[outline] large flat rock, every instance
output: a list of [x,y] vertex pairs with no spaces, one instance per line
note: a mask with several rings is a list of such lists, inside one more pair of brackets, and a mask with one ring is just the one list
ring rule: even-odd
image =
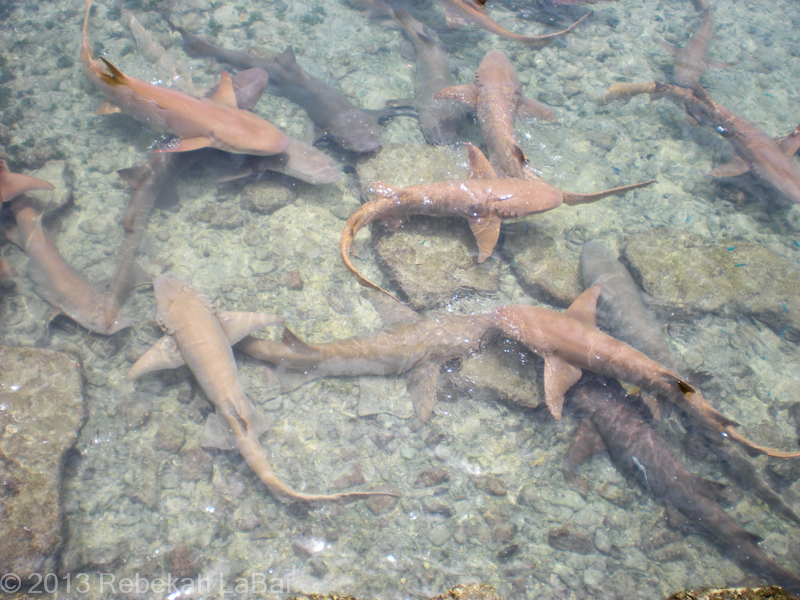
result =
[[13,572],[24,581],[33,574],[55,572],[62,541],[62,508],[60,502],[63,465],[65,456],[75,443],[86,416],[84,405],[82,369],[76,360],[62,353],[34,348],[12,348],[0,346],[0,462],[0,576]]
[[644,290],[666,311],[688,316],[712,313],[730,317],[741,316],[754,318],[764,323],[776,332],[794,341],[800,340],[800,272],[793,262],[761,245],[743,240],[710,240],[690,233],[669,228],[658,228],[648,232],[629,236],[624,251],[624,257],[634,277],[640,281]]

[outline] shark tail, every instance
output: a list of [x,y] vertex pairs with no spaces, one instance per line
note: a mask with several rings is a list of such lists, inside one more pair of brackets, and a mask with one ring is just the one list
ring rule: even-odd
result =
[[353,264],[350,258],[355,236],[361,228],[379,218],[381,214],[380,206],[385,198],[394,192],[393,188],[384,184],[374,184],[379,197],[375,200],[365,204],[348,219],[340,239],[339,248],[341,258],[346,267],[361,285],[383,293],[401,302],[396,296],[376,284],[362,275]]
[[540,36],[508,36],[512,39],[521,43],[529,48],[535,49],[539,49],[564,36],[570,33],[583,21],[592,14],[592,11],[588,12],[567,28],[561,31],[546,35]]
[[581,193],[563,192],[563,202],[568,205],[572,206],[582,204],[590,203],[611,195],[620,195],[635,189],[648,186],[656,182],[656,179],[625,186],[610,189],[599,192],[582,194]]

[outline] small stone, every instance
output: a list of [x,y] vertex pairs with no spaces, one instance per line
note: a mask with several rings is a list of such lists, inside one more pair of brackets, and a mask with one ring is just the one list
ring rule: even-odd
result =
[[501,543],[507,543],[517,534],[517,526],[513,523],[502,523],[495,525],[492,530],[492,537],[494,541]]
[[164,421],[159,425],[154,444],[155,449],[173,454],[177,454],[182,447],[185,441],[185,435],[182,428],[172,421]]
[[450,480],[449,473],[444,469],[438,469],[421,473],[417,478],[414,485],[415,488],[421,488],[434,486]]
[[287,271],[280,275],[278,283],[282,286],[292,290],[302,290],[305,285],[299,271]]
[[430,530],[427,535],[428,539],[433,546],[440,547],[446,543],[450,537],[451,533],[449,528],[443,525],[437,525]]
[[507,486],[499,479],[492,476],[484,476],[480,477],[474,477],[473,482],[478,489],[495,496],[505,496],[507,493]]
[[394,432],[390,431],[382,430],[371,430],[368,434],[369,439],[379,448],[384,449],[387,444],[393,440],[395,436]]
[[345,489],[354,486],[363,484],[365,482],[359,463],[351,463],[345,467],[333,481],[334,486],[338,489]]
[[199,558],[199,554],[196,550],[185,544],[178,544],[167,553],[167,560],[168,572],[174,579],[191,578],[198,574],[200,570]]
[[597,569],[588,568],[583,571],[583,583],[588,588],[597,590],[601,588],[602,584],[605,579],[605,575]]
[[595,549],[591,540],[583,534],[577,530],[574,524],[570,523],[564,526],[548,531],[548,541],[551,546],[559,550],[573,552],[584,555],[593,553]]
[[328,568],[326,563],[322,559],[318,557],[313,557],[308,560],[309,569],[312,575],[318,579],[322,579],[326,576],[328,572]]
[[183,451],[180,456],[180,462],[181,474],[184,479],[188,481],[208,481],[213,473],[213,463],[208,453],[203,448],[194,447]]
[[451,504],[445,503],[441,498],[430,496],[426,496],[422,501],[423,508],[429,513],[434,514],[440,514],[447,517],[451,517],[456,513],[454,508]]
[[[375,495],[368,498],[365,503],[367,507],[373,514],[378,515],[387,513],[391,511],[397,503],[398,497],[379,495]],[[399,490],[393,486],[389,486],[375,491],[384,491],[400,495],[399,494]]]

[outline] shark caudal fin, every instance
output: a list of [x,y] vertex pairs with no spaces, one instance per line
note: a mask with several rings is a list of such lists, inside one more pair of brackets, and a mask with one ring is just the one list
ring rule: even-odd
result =
[[377,181],[373,186],[378,197],[374,200],[366,203],[349,218],[342,233],[339,245],[340,257],[350,273],[355,276],[358,282],[363,286],[377,290],[393,298],[399,302],[403,302],[394,295],[360,274],[350,259],[355,236],[362,227],[381,217],[381,208],[386,199],[396,195],[396,190],[390,186]]
[[611,195],[620,195],[635,189],[648,186],[656,182],[656,180],[651,180],[630,185],[605,190],[600,192],[583,194],[579,193],[563,192],[563,202],[571,206],[593,202]]
[[[545,357],[544,381],[545,385],[545,397],[548,408],[555,419],[560,421],[562,413],[565,393],[579,380],[582,374],[582,370],[558,356],[550,355]],[[589,288],[582,293],[565,312],[566,316],[591,326],[596,326],[596,304],[604,286],[598,284]]]

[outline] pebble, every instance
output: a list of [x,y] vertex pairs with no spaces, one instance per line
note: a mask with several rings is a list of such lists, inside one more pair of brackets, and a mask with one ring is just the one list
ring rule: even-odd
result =
[[437,525],[428,532],[427,537],[431,544],[437,547],[444,545],[449,539],[451,534],[449,527],[442,525]]

